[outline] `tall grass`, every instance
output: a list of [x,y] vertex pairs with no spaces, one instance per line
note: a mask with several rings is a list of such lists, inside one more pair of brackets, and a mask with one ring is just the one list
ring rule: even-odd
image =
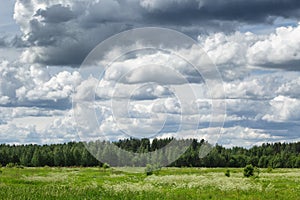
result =
[[227,170],[223,168],[208,169],[210,168],[163,168],[157,175],[146,176],[145,173],[133,173],[123,172],[117,169],[109,169],[103,170],[99,168],[26,168],[22,169],[12,168],[1,168],[0,181],[0,198],[3,199],[111,199],[211,199],[299,199],[300,183],[300,169],[275,169],[271,171],[262,168],[259,178],[243,178],[243,169],[230,169],[231,174],[230,177],[226,177],[223,172]]

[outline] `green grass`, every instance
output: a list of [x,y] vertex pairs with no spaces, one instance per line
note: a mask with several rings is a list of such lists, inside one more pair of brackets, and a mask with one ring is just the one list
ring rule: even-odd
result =
[[257,200],[262,199],[282,199],[295,200],[300,199],[300,169],[275,169],[270,172],[266,169],[262,169],[258,178],[243,178],[243,169],[230,169],[230,177],[224,176],[226,168],[164,168],[159,172],[147,177],[144,173],[134,173],[135,169],[131,168],[132,172],[124,172],[120,169],[82,168],[54,168],[46,167],[44,168],[0,168],[0,199],[144,199],[142,200],[151,199],[253,199]]

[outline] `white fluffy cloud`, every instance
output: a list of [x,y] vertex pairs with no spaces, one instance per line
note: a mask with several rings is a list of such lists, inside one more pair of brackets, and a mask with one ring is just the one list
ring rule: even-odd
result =
[[0,99],[2,105],[30,105],[43,106],[46,102],[50,104],[61,100],[66,100],[68,103],[71,95],[75,88],[80,84],[81,80],[81,75],[77,72],[72,73],[65,71],[60,72],[55,75],[51,77],[48,70],[44,68],[33,66],[28,67],[19,63],[9,63],[3,60],[0,64],[1,77],[0,82],[0,93],[1,97]]
[[[156,84],[141,85],[127,84],[132,88],[124,92],[135,91],[127,106],[126,98],[115,105],[118,110],[115,114],[110,107],[110,100],[112,96],[102,99],[96,99],[96,105],[81,108],[82,113],[79,124],[70,117],[62,117],[62,112],[38,108],[32,109],[19,107],[4,111],[8,115],[2,115],[2,130],[7,131],[14,129],[18,130],[18,134],[2,135],[3,141],[15,143],[29,142],[33,133],[37,139],[31,141],[46,143],[85,139],[98,139],[105,133],[106,138],[113,139],[125,138],[124,131],[135,137],[152,137],[158,130],[160,137],[170,134],[177,137],[192,136],[199,127],[203,137],[212,141],[217,141],[217,135],[211,135],[203,131],[208,128],[211,117],[211,101],[205,91],[205,84],[192,84],[192,88],[197,91],[198,98],[194,101],[187,101],[190,97],[183,92],[189,91],[182,85],[174,85],[172,89]],[[298,96],[290,96],[298,87],[298,76],[290,71],[285,74],[279,73],[253,75],[243,80],[238,80],[224,83],[227,95],[227,114],[224,132],[218,143],[229,146],[238,145],[249,146],[264,142],[286,140],[292,132],[293,127],[288,130],[288,134],[279,136],[273,135],[272,127],[267,127],[265,122],[276,124],[281,122],[281,129],[293,122],[299,120],[300,115],[297,108],[300,106]],[[99,81],[92,77],[78,84],[79,79],[78,73],[61,72],[55,74],[52,78],[44,74],[36,68],[29,69],[28,76],[33,80],[28,82],[33,84],[29,91],[39,91],[47,84],[45,96],[50,99],[54,97],[46,95],[51,92],[50,88],[70,97],[69,91],[62,88],[72,86],[77,92],[77,100],[91,103],[91,96]],[[57,116],[45,131],[35,128],[14,125],[10,121],[14,118],[21,119],[25,116],[43,116],[48,117]],[[76,132],[77,128],[80,124],[84,127],[89,127],[93,129],[86,132],[82,131],[78,136]],[[173,92],[181,94],[182,102],[173,96]],[[21,139],[17,141],[12,139],[16,137]],[[98,90],[107,89],[113,89],[103,87]],[[131,94],[124,94],[125,98]],[[87,125],[93,122],[93,126]],[[66,98],[62,94],[61,98]],[[179,125],[181,126],[178,132]]]
[[300,77],[293,77],[290,75],[291,78],[283,83],[277,90],[275,94],[282,95],[290,97],[299,98],[300,96],[300,92],[299,88],[300,84]]
[[150,84],[152,83],[143,85],[135,90],[134,91],[131,96],[130,98],[133,99],[139,100],[154,99],[172,95],[172,93],[169,88],[161,85],[155,84]]
[[199,36],[198,39],[200,43],[213,61],[219,66],[221,71],[224,70],[224,77],[232,78],[237,78],[241,76],[245,76],[245,71],[248,72],[247,67],[254,67],[256,66],[270,68],[278,68],[288,70],[299,70],[300,56],[298,52],[300,51],[300,23],[296,27],[279,27],[273,33],[260,35],[248,32],[244,33],[238,32],[228,35],[224,33],[218,33],[203,37]]
[[298,99],[283,96],[279,96],[270,101],[271,108],[270,113],[269,113],[264,116],[263,115],[263,119],[270,121],[276,121],[280,122],[291,121],[289,122],[299,121],[300,119],[300,112],[299,108],[300,104],[300,100]]
[[81,80],[81,75],[77,72],[70,73],[70,72],[63,71],[54,76],[47,81],[41,83],[30,90],[25,91],[27,87],[23,86],[16,91],[17,97],[17,98],[22,100],[25,99],[31,101],[38,101],[47,100],[56,102],[61,99],[69,99],[69,98],[76,87],[76,86],[80,84]]
[[1,112],[0,115],[3,120],[3,115],[8,115],[5,122],[0,124],[0,139],[1,143],[18,144],[25,144],[34,143],[39,144],[60,143],[72,141],[80,141],[79,137],[75,129],[76,122],[72,115],[72,111],[68,111],[45,109],[36,108],[28,107],[17,107],[15,108],[1,108]]
[[1,99],[0,97],[1,103],[2,104],[11,104],[16,96],[16,88],[17,90],[20,86],[21,87],[23,81],[22,78],[25,75],[17,74],[23,69],[19,70],[13,66],[9,66],[11,65],[10,63],[6,61],[2,61],[0,64],[0,93]]
[[246,127],[236,126],[235,127],[225,128],[223,129],[222,134],[218,141],[218,143],[223,145],[227,147],[238,146],[251,147],[255,145],[260,145],[263,143],[280,141],[283,137],[274,136],[271,134],[262,129],[255,129]]
[[276,29],[276,32],[269,35],[263,40],[258,41],[252,46],[248,49],[247,55],[250,64],[256,65],[260,65],[266,67],[276,67],[286,69],[290,69],[299,70],[300,62],[300,53],[299,55],[300,47],[300,22],[297,27],[281,27]]
[[0,136],[0,140],[3,142],[10,144],[26,144],[33,143],[38,144],[42,143],[40,136],[37,132],[35,126],[29,125],[25,127],[23,126],[17,126],[13,124],[9,124],[11,125],[2,125],[1,127]]
[[[101,65],[104,66],[108,63],[111,65],[106,69],[104,79],[106,81],[113,81],[128,84],[135,84],[140,83],[155,82],[159,84],[181,84],[191,82],[201,82],[201,76],[197,70],[187,61],[191,60],[200,65],[210,61],[203,60],[201,62],[201,56],[203,52],[198,52],[196,48],[180,49],[177,51],[171,50],[175,52],[165,52],[157,49],[150,52],[143,52],[143,49],[148,44],[142,44],[139,43],[132,45],[134,49],[142,49],[141,51],[127,53],[127,57],[122,57],[115,60],[120,53],[117,53],[118,49],[113,49],[107,53],[106,59],[101,61]],[[167,46],[164,50],[170,50]]]

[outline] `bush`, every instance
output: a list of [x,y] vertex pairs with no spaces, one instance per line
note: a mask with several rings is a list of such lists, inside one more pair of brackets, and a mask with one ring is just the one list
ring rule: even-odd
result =
[[102,167],[104,168],[102,169],[106,169],[110,168],[110,165],[108,163],[104,163]]
[[228,168],[225,173],[226,178],[227,177],[230,177],[230,170]]
[[272,172],[273,168],[269,166],[267,169],[267,172],[270,173]]
[[244,173],[243,173],[245,177],[249,177],[254,176],[254,166],[253,168],[252,164],[248,165],[244,168]]
[[149,164],[147,164],[145,171],[146,175],[149,176],[153,174],[152,166]]
[[6,166],[7,168],[11,168],[15,167],[15,164],[10,162],[10,164],[9,162]]
[[153,172],[154,172],[158,173],[161,168],[159,165],[155,165],[147,164],[145,170],[146,175],[148,176],[153,174]]

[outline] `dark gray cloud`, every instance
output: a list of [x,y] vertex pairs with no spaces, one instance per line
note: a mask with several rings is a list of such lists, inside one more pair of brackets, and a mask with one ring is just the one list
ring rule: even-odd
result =
[[279,69],[279,70],[281,69],[289,71],[300,71],[300,59],[297,59],[293,60],[289,60],[282,63],[279,63],[267,62],[259,65],[260,67],[272,69]]
[[0,36],[0,48],[11,48],[9,47],[19,48],[28,47],[28,46],[27,42],[22,39],[20,35],[9,36],[8,34],[3,34],[5,35]]
[[[32,108],[32,107],[40,109],[48,109],[67,110],[71,108],[72,108],[72,103],[70,99],[68,98],[64,98],[66,99],[52,100],[35,100],[17,101],[13,101],[7,104],[1,104],[0,102],[0,107],[8,108],[13,107],[17,107]],[[1,120],[0,123],[1,125]]]
[[9,44],[7,44],[7,40],[6,37],[0,37],[0,49],[1,47],[5,47]]
[[44,9],[38,9],[35,16],[40,16],[42,17],[44,22],[51,23],[56,23],[65,22],[70,20],[75,17],[75,14],[71,11],[70,7],[65,7],[60,4],[56,4],[44,10]]
[[154,3],[149,1],[143,1],[148,3],[141,4],[149,11],[144,14],[154,21],[162,21],[168,23],[180,23],[184,24],[189,23],[199,23],[200,21],[213,20],[222,20],[220,21],[230,20],[253,23],[270,22],[272,15],[273,17],[298,18],[299,16],[300,2],[296,0],[254,0],[250,1],[244,0],[230,0],[226,1],[220,0],[196,0],[187,2],[183,0],[181,1],[174,1],[170,0],[165,3],[160,3],[160,1],[154,1]]
[[11,47],[22,48],[29,47],[29,45],[27,41],[24,41],[20,35],[15,35],[9,42],[9,43]]

